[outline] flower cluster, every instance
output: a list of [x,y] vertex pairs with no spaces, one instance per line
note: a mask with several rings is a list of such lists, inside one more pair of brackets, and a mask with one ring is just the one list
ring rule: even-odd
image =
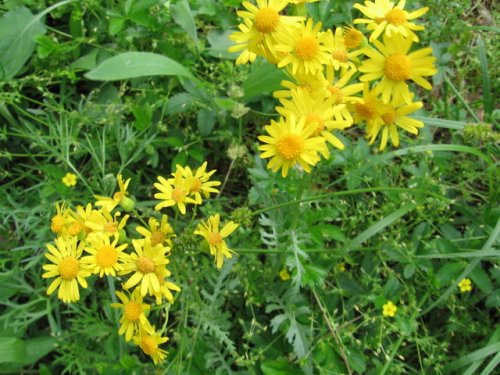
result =
[[282,176],[286,177],[290,169],[298,165],[307,172],[323,158],[329,158],[330,147],[341,150],[345,147],[338,134],[355,124],[364,125],[366,136],[372,145],[381,133],[380,151],[386,148],[388,138],[396,148],[399,144],[398,128],[416,135],[424,123],[408,116],[423,106],[422,102],[413,100],[414,96],[408,85],[412,82],[426,89],[431,89],[431,84],[424,78],[436,74],[431,48],[412,50],[413,44],[419,41],[416,32],[424,27],[411,22],[427,12],[428,7],[410,12],[404,10],[405,2],[401,1],[397,4],[387,0],[376,0],[354,5],[366,18],[355,19],[353,24],[365,24],[367,31],[371,32],[369,39],[353,26],[343,27],[323,31],[321,23],[310,18],[285,16],[285,9],[291,1],[285,0],[257,0],[257,5],[244,1],[245,10],[237,12],[244,22],[239,25],[239,31],[233,32],[229,38],[236,43],[228,50],[240,53],[235,64],[254,62],[258,55],[286,71],[290,79],[282,82],[283,89],[273,93],[280,103],[275,110],[282,116],[276,121],[272,120],[265,128],[267,135],[260,135],[262,158],[270,158],[268,168],[276,172],[281,169]]
[[[95,195],[96,202],[72,209],[66,203],[56,204],[56,213],[51,220],[51,230],[56,236],[54,242],[47,245],[48,252],[44,255],[50,263],[43,265],[43,278],[55,278],[50,284],[47,291],[48,296],[58,290],[57,297],[66,303],[80,301],[80,286],[87,289],[89,280],[106,276],[114,278],[121,284],[121,289],[115,293],[119,301],[110,305],[121,310],[119,335],[124,335],[125,341],[137,344],[156,364],[164,360],[168,353],[159,346],[169,340],[150,323],[149,314],[151,306],[146,299],[150,298],[158,305],[174,302],[174,294],[182,289],[171,280],[173,276],[168,267],[172,256],[175,251],[173,239],[176,235],[167,215],[158,212],[149,217],[142,217],[135,208],[135,202],[127,191],[131,179],[124,180],[122,176],[117,175],[118,189],[111,197]],[[159,177],[155,186],[160,192],[153,196],[161,200],[155,207],[156,211],[173,206],[185,215],[187,204],[199,205],[212,194],[218,192],[219,181],[209,180],[216,171],[206,172],[207,162],[200,167],[194,171],[187,167],[178,166],[170,179]],[[200,235],[205,239],[218,268],[222,267],[224,259],[231,258],[231,251],[224,240],[239,226],[231,221],[219,229],[220,216],[216,214],[199,223],[196,228],[189,228],[191,234]],[[142,224],[134,226],[135,238],[129,238],[129,228],[136,219]]]

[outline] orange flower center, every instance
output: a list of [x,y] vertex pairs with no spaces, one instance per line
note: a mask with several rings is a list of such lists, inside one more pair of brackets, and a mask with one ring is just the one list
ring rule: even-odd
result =
[[295,47],[295,52],[298,57],[303,60],[310,60],[314,58],[317,54],[319,47],[318,41],[314,37],[306,36],[301,38],[296,42]]
[[306,124],[309,125],[315,126],[315,130],[313,134],[313,136],[317,136],[323,131],[324,127],[324,122],[321,116],[315,113],[308,113],[306,117]]
[[328,90],[335,99],[334,98],[334,103],[337,104],[341,103],[343,99],[343,94],[341,90],[337,87],[333,86],[329,86],[328,89]]
[[172,198],[176,203],[181,202],[184,198],[186,194],[183,190],[176,188],[175,187],[172,191]]
[[396,113],[393,109],[389,109],[388,112],[384,113],[382,116],[382,118],[385,124],[389,124],[387,125],[394,123],[394,122],[396,118]]
[[140,320],[140,316],[142,312],[142,307],[140,303],[134,301],[130,301],[125,305],[124,310],[124,315],[125,317],[128,321],[137,322]]
[[197,179],[193,180],[190,190],[190,192],[199,192],[202,186],[202,183],[200,179]]
[[344,63],[348,61],[348,55],[347,51],[343,50],[335,50],[332,52],[332,56],[333,60],[336,60]]
[[69,256],[71,257],[64,258],[59,265],[59,272],[62,278],[66,280],[71,280],[75,278],[76,278],[80,268],[79,266],[79,262],[75,257]]
[[51,230],[55,233],[57,234],[61,233],[64,227],[65,221],[64,217],[60,215],[57,215],[53,217],[51,221]]
[[163,232],[157,231],[151,233],[151,246],[155,246],[159,244],[163,243],[166,238],[166,236]]
[[155,267],[154,263],[150,258],[142,256],[143,257],[139,257],[136,263],[137,267],[138,270],[144,274],[150,273],[154,271],[154,267]]
[[258,11],[255,17],[255,26],[258,31],[262,33],[269,33],[274,31],[277,26],[279,22],[279,14],[275,9],[269,8],[263,8]]
[[350,49],[356,48],[361,44],[363,36],[362,33],[355,29],[350,29],[345,33],[344,38],[344,42],[347,48]]
[[222,235],[221,237],[220,233],[217,233],[211,232],[208,237],[208,241],[210,245],[216,245],[222,242]]
[[68,234],[72,235],[70,236],[75,236],[79,234],[84,228],[84,227],[81,223],[77,222],[74,222],[68,229]]
[[410,59],[405,55],[398,54],[394,54],[387,57],[385,62],[384,71],[385,75],[391,80],[396,81],[403,81],[411,79],[412,72]]
[[118,252],[114,247],[109,245],[105,245],[97,252],[96,257],[96,263],[103,268],[112,267],[117,263],[118,257]]
[[121,192],[115,192],[113,196],[113,200],[117,202],[120,202],[124,196],[125,195]]
[[108,223],[103,226],[103,230],[108,233],[115,233],[117,231],[117,227],[116,223]]
[[397,26],[405,24],[407,22],[405,14],[401,9],[395,8],[391,10],[386,14],[385,19],[387,22]]
[[142,335],[140,346],[144,353],[151,356],[155,354],[158,350],[158,346],[156,342],[151,338],[151,336],[146,335]]
[[280,139],[277,145],[278,152],[283,159],[291,161],[297,159],[299,155],[303,152],[304,148],[304,142],[300,136],[293,134],[288,134]]
[[366,104],[360,103],[356,103],[355,106],[355,110],[358,115],[363,119],[368,120],[372,118],[375,114],[376,110],[373,107]]

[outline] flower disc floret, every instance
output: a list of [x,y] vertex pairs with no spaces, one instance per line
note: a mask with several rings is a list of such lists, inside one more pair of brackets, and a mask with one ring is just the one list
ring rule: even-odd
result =
[[384,70],[385,75],[390,79],[394,81],[405,81],[410,79],[412,75],[411,63],[409,58],[407,56],[399,54],[393,54],[395,55],[388,56],[385,61]]
[[68,257],[63,259],[60,264],[59,266],[59,270],[61,277],[65,280],[71,280],[75,278],[79,272],[80,266],[79,261],[74,257],[70,256]]
[[274,31],[278,25],[280,17],[278,12],[272,8],[267,7],[259,10],[255,16],[255,27],[259,32],[264,33],[269,33]]
[[319,49],[319,45],[318,41],[314,38],[310,36],[305,36],[299,39],[298,39],[295,45],[295,52],[297,56],[304,60],[309,60],[313,59],[316,55]]

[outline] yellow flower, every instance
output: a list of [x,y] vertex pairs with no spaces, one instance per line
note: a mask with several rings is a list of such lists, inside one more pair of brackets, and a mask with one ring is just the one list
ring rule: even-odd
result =
[[177,169],[174,175],[174,180],[167,180],[161,176],[158,176],[158,183],[153,184],[161,192],[154,194],[154,198],[163,200],[155,206],[155,210],[160,210],[165,207],[169,207],[177,205],[181,214],[186,214],[186,204],[196,204],[197,202],[192,198],[188,196],[191,188],[191,182],[183,177],[181,169]]
[[289,0],[289,3],[292,4],[298,5],[301,4],[307,3],[311,3],[319,1],[320,0]]
[[394,317],[397,311],[397,306],[391,301],[389,301],[383,305],[383,316],[388,317]]
[[62,179],[62,181],[67,187],[71,187],[76,185],[77,181],[77,177],[75,174],[71,173],[68,172]]
[[141,295],[145,297],[146,293],[153,295],[160,291],[160,282],[155,271],[156,266],[164,268],[169,262],[165,254],[169,248],[159,244],[152,247],[150,237],[143,240],[131,240],[135,251],[125,258],[119,275],[124,275],[135,272],[123,285],[124,289],[129,289],[140,283],[140,287]]
[[112,198],[98,195],[93,195],[97,200],[95,204],[96,206],[100,206],[104,209],[110,212],[119,204],[128,199],[127,195],[128,195],[127,189],[131,179],[130,178],[125,181],[120,173],[117,177],[119,187],[119,191],[114,193]]
[[85,222],[86,226],[91,229],[95,233],[102,233],[108,236],[113,236],[118,239],[120,232],[125,226],[130,215],[125,215],[119,220],[121,213],[116,211],[113,217],[104,207],[103,209],[98,211],[94,211],[90,218]]
[[377,92],[382,94],[383,101],[387,103],[393,98],[397,101],[404,101],[411,104],[411,97],[408,85],[406,82],[411,80],[420,86],[428,90],[432,89],[431,84],[422,77],[427,76],[432,76],[437,72],[434,63],[436,58],[432,56],[432,48],[425,48],[409,53],[412,43],[412,39],[403,37],[399,34],[395,34],[391,37],[384,36],[384,43],[377,41],[373,41],[378,50],[365,48],[364,53],[370,58],[363,62],[358,71],[366,73],[360,77],[360,81],[364,82],[373,81],[381,79],[376,88]]
[[[180,168],[183,177],[188,181],[188,185],[190,186],[188,195],[192,197],[196,202],[196,204],[201,204],[202,200],[201,193],[206,198],[210,198],[210,193],[218,193],[219,191],[214,187],[222,185],[220,181],[209,181],[210,177],[217,171],[213,170],[209,172],[206,172],[207,162],[204,162],[194,173],[188,166],[184,167],[177,165],[176,168],[178,171]],[[173,183],[173,179],[171,179],[169,183]]]
[[116,294],[122,303],[112,303],[111,307],[122,309],[122,315],[120,322],[119,335],[125,334],[125,339],[127,342],[131,340],[134,333],[145,332],[150,334],[154,333],[154,329],[150,324],[144,312],[150,309],[150,305],[144,303],[138,287],[132,292],[129,299],[125,293],[117,290]]
[[69,215],[70,217],[68,221],[67,232],[70,236],[76,236],[80,239],[85,239],[86,235],[92,232],[91,228],[87,226],[87,224],[95,213],[96,212],[93,208],[91,203],[89,203],[85,206],[77,206],[76,211],[68,210]]
[[462,293],[469,292],[472,290],[472,283],[470,279],[466,278],[464,279],[462,279],[458,284],[458,286],[460,290]]
[[344,41],[343,32],[342,27],[337,27],[334,35],[331,30],[327,30],[322,36],[321,39],[330,54],[330,58],[328,64],[332,66],[336,71],[342,68],[347,69],[356,69],[356,65],[355,62],[357,62],[356,56],[357,56],[363,51],[359,50],[349,52]]
[[404,10],[406,0],[401,0],[395,7],[395,3],[387,0],[375,0],[374,2],[370,1],[365,1],[365,6],[356,3],[353,7],[361,11],[369,19],[355,19],[353,23],[358,24],[362,23],[367,24],[367,29],[371,31],[370,42],[376,39],[385,31],[385,35],[391,36],[394,33],[407,37],[418,43],[418,38],[412,30],[423,30],[424,26],[420,26],[408,21],[419,17],[426,13],[429,9],[428,7],[421,8],[410,13]]
[[279,12],[285,8],[289,0],[257,0],[257,7],[246,0],[242,4],[248,11],[238,11],[237,14],[243,18],[243,23],[239,25],[240,31],[233,32],[229,37],[237,44],[229,48],[229,52],[237,52],[242,51],[236,61],[237,65],[254,61],[257,55],[265,57],[270,60],[274,60],[274,48],[276,35],[285,32],[284,26],[296,25],[304,19],[301,17],[280,16]]
[[80,258],[82,254],[84,244],[81,241],[78,245],[76,237],[59,237],[55,239],[55,246],[51,244],[47,245],[49,252],[45,254],[46,258],[53,264],[46,264],[42,267],[46,272],[42,274],[42,278],[48,278],[57,277],[50,285],[46,294],[51,295],[59,286],[58,298],[67,303],[78,301],[80,297],[78,283],[84,288],[88,288],[85,278],[91,274],[86,268],[85,264]]
[[389,136],[394,147],[399,147],[399,137],[397,129],[401,128],[413,134],[418,134],[418,128],[422,128],[424,126],[423,122],[409,117],[407,115],[423,107],[422,102],[418,102],[407,104],[403,102],[397,105],[393,104],[383,104],[380,108],[381,112],[379,114],[381,121],[377,118],[376,120],[368,121],[367,126],[367,133],[366,137],[369,138],[369,143],[373,144],[380,131],[382,131],[382,137],[379,150],[384,150],[387,142]]
[[66,229],[66,226],[69,221],[69,211],[66,207],[64,202],[60,204],[56,202],[56,215],[51,218],[51,229],[55,234],[60,235],[64,233]]
[[362,33],[353,27],[349,26],[343,29],[343,31],[344,43],[348,50],[349,49],[355,49],[361,47],[363,43],[364,39],[364,37]]
[[294,167],[298,162],[307,173],[311,171],[310,166],[315,166],[320,159],[317,153],[325,148],[325,139],[322,137],[311,137],[316,130],[313,126],[306,127],[304,118],[297,122],[293,116],[286,119],[280,118],[279,123],[271,119],[271,124],[265,127],[266,132],[271,136],[264,135],[257,137],[265,144],[258,147],[262,151],[261,158],[271,158],[267,167],[275,172],[281,168],[282,177],[286,177],[290,168]]
[[172,244],[171,238],[174,234],[173,229],[168,222],[168,215],[162,215],[161,221],[159,224],[156,218],[151,217],[148,222],[149,229],[141,226],[137,226],[136,229],[137,232],[146,238],[150,238],[151,242],[151,246],[155,246],[158,244],[163,244],[166,242],[171,248]]
[[293,78],[296,82],[285,80],[281,81],[281,85],[287,90],[278,90],[273,92],[273,96],[279,99],[284,98],[288,98],[292,97],[292,90],[301,90],[305,91],[314,97],[318,95],[324,95],[325,91],[325,88],[327,84],[326,80],[322,74],[318,74],[314,76],[303,74],[296,74]]
[[291,276],[290,275],[286,267],[284,267],[279,273],[281,280],[285,281],[289,280]]
[[208,243],[211,255],[214,255],[217,268],[221,268],[225,258],[229,259],[232,258],[231,250],[227,247],[224,238],[228,237],[233,231],[237,229],[239,225],[231,221],[229,221],[219,232],[219,227],[220,217],[218,213],[209,217],[207,221],[199,223],[197,229],[194,233],[203,237]]
[[340,272],[345,272],[346,270],[346,266],[345,262],[341,262],[336,264],[336,269]]
[[164,350],[158,347],[162,344],[168,341],[168,337],[161,337],[160,333],[154,332],[142,332],[133,338],[134,342],[139,346],[140,346],[144,353],[151,357],[155,365],[164,361],[168,353]]
[[170,271],[164,267],[155,267],[155,273],[159,279],[160,285],[160,291],[154,294],[156,298],[156,304],[158,305],[162,303],[162,297],[165,297],[169,303],[173,303],[173,295],[171,291],[181,291],[180,287],[173,283],[165,279],[171,275]]
[[[346,122],[334,121],[334,118],[344,105],[334,106],[336,98],[332,96],[326,98],[326,90],[321,98],[319,94],[313,97],[305,90],[292,90],[292,99],[279,99],[283,107],[276,107],[276,111],[287,118],[297,118],[299,122],[304,121],[306,128],[312,127],[314,130],[310,137],[316,137],[320,136],[339,149],[344,149],[344,146],[340,140],[331,133],[334,129],[343,129],[350,125]],[[325,158],[329,157],[329,149],[325,146],[317,149]]]
[[117,236],[111,244],[109,237],[101,233],[91,235],[86,246],[85,245],[85,250],[92,255],[83,257],[81,260],[89,264],[89,268],[93,274],[99,273],[100,278],[106,275],[116,276],[116,271],[122,270],[122,267],[120,263],[126,255],[123,251],[129,245],[125,244],[117,245],[118,240]]
[[321,73],[323,66],[329,63],[331,59],[327,47],[323,45],[320,35],[321,23],[313,24],[313,19],[308,19],[306,25],[297,26],[287,28],[287,33],[282,33],[276,36],[278,42],[274,47],[275,50],[283,53],[283,57],[281,57],[277,65],[280,68],[290,66],[292,75],[301,74],[315,75]]
[[364,121],[367,122],[371,122],[382,121],[380,114],[380,109],[383,105],[382,101],[378,100],[378,94],[375,89],[371,90],[370,91],[368,83],[364,83],[363,86],[363,95],[362,99],[353,103],[349,105],[350,109],[354,112],[354,123],[358,124]]

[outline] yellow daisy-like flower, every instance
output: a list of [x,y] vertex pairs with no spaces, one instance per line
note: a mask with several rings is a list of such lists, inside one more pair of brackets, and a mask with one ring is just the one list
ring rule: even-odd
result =
[[282,68],[289,65],[292,75],[301,74],[315,75],[321,73],[323,65],[327,65],[330,61],[330,55],[327,47],[323,45],[320,35],[321,23],[314,24],[312,19],[308,19],[305,25],[287,28],[287,32],[276,35],[277,43],[273,48],[277,51],[283,53],[283,57],[279,59],[278,68]]
[[365,39],[362,33],[355,28],[351,26],[349,26],[343,29],[343,31],[344,43],[347,49],[355,49],[360,48],[363,44],[364,39]]
[[123,230],[129,218],[129,215],[124,215],[120,220],[121,213],[116,211],[113,217],[104,207],[102,210],[96,211],[95,210],[93,214],[85,223],[88,228],[92,229],[93,233],[102,233],[108,236],[113,236],[118,239],[121,230]]
[[80,259],[81,257],[84,245],[82,242],[78,243],[76,237],[59,237],[55,239],[55,246],[51,244],[47,245],[49,252],[45,254],[46,258],[53,264],[46,264],[42,267],[46,272],[42,274],[42,278],[49,278],[56,277],[47,290],[47,294],[50,295],[59,287],[58,298],[66,303],[77,302],[80,298],[78,283],[84,288],[88,286],[85,278],[91,275],[84,262]]
[[372,31],[369,40],[374,42],[385,30],[385,35],[399,34],[416,42],[419,40],[417,36],[413,31],[419,31],[424,29],[424,26],[418,25],[408,21],[418,18],[427,12],[430,8],[426,7],[410,12],[404,10],[406,0],[400,0],[396,6],[394,2],[386,0],[375,0],[374,2],[370,1],[365,1],[365,5],[355,4],[353,7],[361,11],[368,19],[359,18],[354,20],[355,24],[367,23],[367,29]]
[[135,252],[125,257],[122,268],[118,275],[125,275],[134,272],[133,274],[123,285],[124,289],[129,289],[140,283],[140,287],[141,295],[145,297],[146,293],[153,295],[160,291],[160,282],[154,270],[158,267],[164,268],[169,262],[166,253],[169,248],[159,244],[152,247],[150,237],[143,240],[132,240],[132,242]]
[[362,122],[371,122],[382,121],[380,114],[381,109],[380,109],[383,105],[382,101],[378,99],[378,94],[375,89],[370,90],[367,82],[363,86],[363,96],[360,100],[350,104],[349,106],[350,110],[354,113],[354,123],[358,124]]
[[138,287],[132,292],[129,299],[125,293],[117,290],[116,294],[122,303],[113,303],[110,305],[114,308],[120,308],[122,311],[122,315],[120,322],[119,335],[125,335],[125,339],[127,342],[132,340],[133,335],[142,332],[153,334],[155,329],[150,324],[144,312],[150,310],[150,304],[143,304],[143,298]]
[[66,207],[66,205],[64,202],[60,204],[56,202],[56,214],[51,219],[51,224],[50,226],[53,233],[60,235],[64,233],[66,229],[66,226],[69,221],[69,211]]
[[281,280],[286,281],[290,279],[291,275],[289,273],[287,268],[285,266],[279,273]]
[[237,14],[242,17],[244,23],[239,25],[240,31],[233,32],[229,38],[237,44],[229,48],[229,52],[237,52],[242,51],[236,61],[237,65],[249,62],[253,62],[258,55],[274,61],[274,47],[276,35],[285,32],[284,26],[296,25],[304,19],[300,17],[283,16],[279,14],[288,4],[288,0],[257,0],[257,6],[247,1],[242,2],[247,11],[238,11]]
[[162,303],[162,299],[164,296],[169,303],[173,303],[173,296],[172,291],[177,291],[178,293],[181,289],[180,287],[166,279],[168,277],[172,275],[169,270],[164,267],[156,267],[155,271],[160,283],[160,291],[157,293],[155,293],[156,301],[157,306]]
[[127,197],[128,194],[127,189],[129,184],[131,180],[130,178],[125,181],[120,173],[117,177],[119,187],[119,191],[114,193],[113,197],[109,197],[97,195],[94,196],[97,200],[95,204],[96,206],[101,207],[109,212],[111,212],[116,206],[125,201],[131,199]]
[[314,76],[308,75],[303,75],[297,74],[293,77],[296,82],[284,80],[279,83],[286,89],[282,90],[277,90],[273,92],[273,96],[279,99],[284,98],[288,98],[292,97],[292,90],[301,90],[305,91],[314,97],[318,95],[321,96],[325,94],[325,90],[327,83],[322,73]]
[[373,42],[379,51],[372,49],[365,49],[364,52],[369,58],[359,67],[359,71],[365,73],[360,77],[360,81],[364,82],[373,81],[381,79],[376,88],[377,92],[382,94],[383,101],[387,103],[393,98],[397,101],[403,100],[411,104],[411,97],[408,85],[406,82],[411,80],[425,89],[432,90],[432,85],[422,77],[434,75],[437,71],[434,64],[436,59],[432,54],[432,48],[425,48],[409,53],[412,43],[412,39],[403,37],[399,34],[395,34],[391,37],[384,36],[384,43],[377,41]]
[[85,250],[91,255],[83,257],[81,260],[89,264],[89,269],[94,274],[98,273],[100,277],[107,275],[116,276],[116,272],[121,270],[122,268],[120,263],[126,255],[123,251],[128,246],[126,243],[117,246],[118,238],[115,238],[113,242],[110,242],[110,238],[104,234],[98,233],[89,238],[87,245],[85,246]]
[[[188,166],[184,167],[177,165],[176,168],[178,171],[180,168],[183,177],[187,180],[190,187],[188,193],[196,202],[196,204],[202,204],[202,194],[206,199],[209,198],[211,193],[217,194],[216,193],[220,192],[214,187],[222,185],[220,181],[209,181],[210,177],[217,171],[213,170],[209,172],[206,172],[207,162],[204,162],[194,173]],[[173,178],[169,182],[174,183]]]
[[257,138],[266,144],[259,146],[259,150],[264,151],[260,156],[262,158],[271,158],[267,166],[270,169],[275,172],[281,168],[283,177],[287,176],[289,169],[299,163],[306,172],[311,172],[310,166],[315,166],[320,159],[317,153],[325,148],[325,139],[322,137],[311,137],[316,130],[313,126],[306,127],[304,118],[297,122],[293,116],[286,119],[280,118],[279,123],[271,119],[271,124],[264,128],[269,135],[262,135]]
[[418,102],[407,104],[403,102],[397,105],[391,104],[385,104],[380,107],[381,111],[379,114],[382,121],[377,120],[368,122],[366,138],[369,138],[369,143],[373,144],[379,133],[382,132],[382,136],[379,150],[384,150],[386,146],[389,136],[392,143],[395,147],[399,147],[399,137],[397,129],[401,128],[413,134],[418,134],[418,129],[424,126],[423,122],[409,117],[407,115],[416,111],[423,106],[422,102]]
[[397,306],[391,301],[389,301],[383,305],[383,316],[388,317],[394,317],[397,311]]
[[154,332],[142,332],[133,338],[133,341],[139,346],[140,346],[144,353],[151,357],[155,365],[160,363],[164,361],[168,353],[168,352],[158,347],[169,340],[168,337],[161,337],[160,333]]
[[166,242],[171,248],[172,244],[171,238],[174,237],[174,232],[172,227],[168,222],[168,215],[162,215],[160,223],[158,222],[156,218],[152,217],[148,220],[149,229],[141,226],[137,226],[136,229],[137,232],[146,238],[150,238],[151,242],[151,246],[155,246],[158,244],[163,244]]
[[170,207],[176,205],[181,213],[182,214],[186,214],[186,204],[197,204],[196,200],[190,197],[189,196],[191,186],[191,182],[183,177],[181,169],[177,169],[174,175],[174,180],[167,180],[161,176],[158,176],[158,182],[153,185],[161,192],[154,194],[154,198],[163,200],[155,206],[155,210],[160,210],[165,207]]
[[[343,129],[350,125],[346,122],[340,122],[334,121],[334,117],[339,111],[341,105],[334,107],[335,99],[333,96],[327,97],[325,96],[313,98],[310,94],[303,90],[292,90],[292,100],[284,99],[279,99],[283,107],[276,107],[276,111],[287,118],[293,117],[305,122],[305,127],[312,127],[314,130],[310,137],[316,137],[320,136],[339,149],[344,149],[344,146],[340,140],[330,132],[335,129]],[[329,157],[329,149],[325,146],[317,149],[325,158]]]
[[199,223],[197,229],[194,233],[203,237],[208,243],[211,255],[214,255],[217,268],[221,268],[225,258],[230,259],[233,251],[228,248],[224,238],[228,237],[236,229],[240,226],[232,221],[228,222],[220,231],[219,228],[220,216],[217,214],[209,217],[207,221]]
[[334,35],[331,30],[327,30],[320,38],[330,54],[330,59],[328,63],[330,65],[336,70],[338,70],[342,68],[347,69],[356,69],[356,63],[357,61],[356,56],[363,52],[361,50],[349,51],[348,50],[344,40],[343,32],[342,27],[337,27]]
[[88,234],[92,232],[91,228],[87,226],[87,224],[95,214],[96,210],[95,211],[90,202],[85,206],[77,206],[75,211],[69,210],[68,212],[70,216],[66,233],[72,236],[77,236],[81,239],[85,238]]
[[76,185],[77,181],[77,177],[75,174],[71,173],[68,172],[62,179],[63,184],[67,186],[68,187],[72,187]]
[[466,278],[464,279],[462,279],[458,284],[460,291],[461,292],[463,293],[472,291],[472,282],[470,279]]

